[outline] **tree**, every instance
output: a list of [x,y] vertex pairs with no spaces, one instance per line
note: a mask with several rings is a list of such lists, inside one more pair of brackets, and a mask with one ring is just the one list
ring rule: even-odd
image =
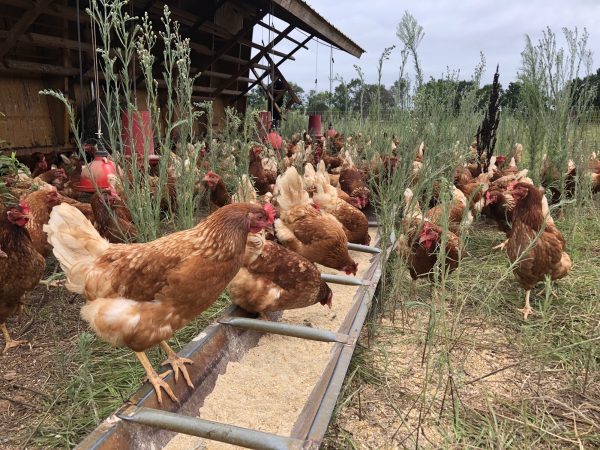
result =
[[325,91],[318,92],[313,89],[308,92],[307,102],[306,109],[308,113],[320,113],[329,110],[329,102],[330,96],[329,92]]
[[501,106],[512,111],[522,110],[524,106],[523,101],[521,95],[522,83],[518,81],[509,83],[507,90],[503,92],[501,99]]
[[247,103],[249,108],[259,110],[266,110],[267,106],[267,101],[261,87],[255,86],[249,93],[247,97]]
[[[289,85],[301,102],[300,104],[295,103],[290,106],[290,109],[301,109],[306,102],[304,89],[300,86],[293,82],[288,81]],[[286,92],[284,102],[285,106],[290,98],[290,94]]]

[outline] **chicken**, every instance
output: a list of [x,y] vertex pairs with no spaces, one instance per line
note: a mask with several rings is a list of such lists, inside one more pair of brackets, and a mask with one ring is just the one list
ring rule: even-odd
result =
[[572,265],[570,256],[565,252],[566,243],[562,235],[553,223],[549,223],[542,210],[542,194],[534,185],[524,182],[509,185],[508,192],[515,198],[516,203],[513,213],[513,222],[506,247],[510,261],[515,265],[513,272],[518,282],[526,292],[525,305],[522,311],[526,320],[533,311],[529,303],[531,289],[539,282],[544,280],[547,275],[553,280],[561,279],[569,273]]
[[224,181],[219,175],[211,171],[207,172],[202,181],[204,187],[209,192],[210,200],[210,207],[212,211],[231,203],[231,197],[227,191]]
[[[482,211],[486,216],[494,220],[500,230],[508,234],[511,229],[514,207],[516,203],[512,195],[508,190],[508,186],[513,182],[521,181],[533,184],[532,180],[526,177],[526,170],[518,173],[516,176],[510,175],[503,177],[490,184],[489,188],[486,192],[485,197],[485,205]],[[545,196],[542,196],[541,203],[543,213],[547,218],[548,222],[554,224],[552,217],[550,215],[548,202]],[[492,249],[503,249],[508,241],[507,240]]]
[[[370,244],[370,236],[368,230],[368,220],[363,212],[338,197],[337,190],[329,182],[328,175],[323,161],[320,161],[319,174],[315,174],[316,182],[315,184],[316,190],[312,198],[314,203],[324,211],[331,214],[341,223],[345,233],[349,242],[366,245]],[[312,168],[312,165],[307,164],[307,168]]]
[[29,206],[30,210],[30,218],[27,223],[26,228],[29,234],[34,247],[36,251],[45,257],[50,253],[51,249],[47,242],[47,238],[46,234],[43,230],[43,226],[48,222],[52,208],[61,202],[60,197],[55,188],[48,190],[41,190],[35,191],[26,196],[25,200]]
[[112,188],[107,191],[97,192],[92,195],[91,202],[91,207],[94,215],[96,227],[101,235],[111,243],[122,243],[133,242],[137,239],[138,231],[134,223],[130,212],[124,202]]
[[276,243],[267,240],[260,234],[249,234],[247,241],[245,258],[243,266],[228,286],[228,290],[231,295],[232,302],[247,311],[257,313],[264,319],[267,312],[307,307],[317,303],[331,307],[332,297],[332,292],[327,283],[321,280],[319,271],[313,263],[295,252],[291,251]]
[[161,387],[174,401],[178,401],[169,386],[153,369],[144,351],[158,343],[169,356],[166,362],[173,367],[176,382],[181,371],[188,385],[192,387],[185,365],[189,360],[178,357],[165,342],[177,330],[184,326],[211,305],[234,277],[242,266],[248,233],[256,233],[273,223],[274,213],[271,205],[260,206],[246,203],[240,203],[220,208],[193,228],[168,235],[151,242],[134,244],[111,244],[103,238],[76,208],[62,204],[53,209],[49,223],[45,228],[49,242],[54,246],[54,253],[67,277],[66,287],[73,292],[85,295],[87,302],[81,311],[81,316],[102,339],[115,346],[127,346],[135,352],[156,392],[159,403],[162,403]]
[[43,153],[37,152],[32,155],[32,160],[29,166],[32,178],[35,178],[48,170],[48,164],[46,160],[46,156]]
[[276,188],[279,194],[277,200],[280,207],[280,218],[275,221],[276,237],[287,248],[298,253],[313,262],[342,271],[348,274],[356,274],[358,265],[350,257],[347,246],[348,240],[341,224],[335,217],[328,213],[321,211],[319,207],[312,202],[308,194],[304,189],[302,179],[294,167],[290,167],[277,181]]
[[561,194],[560,190],[561,178],[560,172],[556,166],[548,156],[547,154],[544,154],[542,158],[542,164],[540,174],[540,179],[543,187],[551,192],[550,204],[557,204],[560,200]]
[[95,218],[94,213],[92,207],[90,203],[84,203],[74,199],[66,195],[59,194],[60,199],[62,203],[67,203],[81,211],[90,222],[95,223]]
[[[434,268],[439,257],[440,246],[442,242],[443,229],[436,225],[426,220],[422,223],[422,227],[417,226],[413,226],[406,230],[399,240],[396,249],[400,256],[404,258],[411,277],[413,281],[423,277],[428,277],[432,282],[434,279]],[[445,250],[444,270],[449,274],[457,268],[462,252],[459,238],[453,233],[448,230],[448,235]]]
[[348,152],[346,152],[345,161],[340,172],[339,182],[341,189],[347,193],[352,198],[356,199],[357,203],[361,209],[367,206],[369,202],[370,192],[367,186],[365,174],[357,169]]
[[591,187],[592,193],[600,193],[600,160],[597,158],[595,152],[589,161],[588,165],[589,171],[590,169]]
[[5,323],[8,318],[16,313],[20,306],[24,304],[23,297],[25,293],[35,288],[42,277],[45,265],[44,257],[36,251],[28,232],[26,226],[30,218],[29,204],[23,199],[18,205],[7,205],[0,212],[0,247],[5,256],[0,258],[0,325],[5,341],[4,352],[19,345],[24,342],[13,340],[10,336]]
[[459,234],[462,226],[467,226],[473,223],[473,215],[467,205],[467,199],[463,192],[453,186],[451,186],[453,194],[452,204],[447,207],[441,204],[439,204],[427,211],[426,218],[434,224],[440,225],[444,214],[445,214],[444,209],[449,207],[448,218],[448,224],[450,231],[456,234]]
[[256,189],[260,196],[273,191],[273,185],[275,184],[277,173],[269,170],[265,170],[260,155],[262,151],[262,147],[256,145],[251,148],[249,155],[249,175],[253,178]]

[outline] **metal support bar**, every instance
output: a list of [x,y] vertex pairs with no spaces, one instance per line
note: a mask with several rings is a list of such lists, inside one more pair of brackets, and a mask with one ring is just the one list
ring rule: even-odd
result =
[[366,253],[377,254],[381,253],[381,249],[375,247],[359,244],[352,243],[348,243],[347,248],[350,250]]
[[120,419],[130,422],[213,440],[254,449],[275,450],[298,450],[302,448],[304,441],[278,435],[211,421],[145,407],[132,407],[126,414],[118,415]]
[[371,227],[379,227],[379,223],[376,221],[368,221],[368,226]]
[[326,274],[321,273],[321,280],[322,280],[328,283],[347,285],[354,286],[365,286],[370,284],[365,281],[355,277],[346,276],[342,275]]
[[229,317],[219,320],[219,323],[241,328],[243,328],[265,333],[276,334],[323,342],[337,342],[345,344],[348,343],[348,336],[344,334],[334,332],[327,330],[313,328],[305,326],[255,319],[236,317]]

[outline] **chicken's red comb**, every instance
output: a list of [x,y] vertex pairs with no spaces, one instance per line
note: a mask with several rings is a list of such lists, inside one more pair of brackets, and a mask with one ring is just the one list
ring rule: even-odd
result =
[[262,206],[267,215],[269,223],[273,224],[275,219],[276,213],[275,209],[271,203],[266,203]]
[[509,183],[507,187],[507,190],[511,191],[514,190],[515,187],[518,183],[518,181],[514,181],[510,183]]
[[315,203],[311,203],[311,206],[318,211],[321,211],[320,205],[319,205]]

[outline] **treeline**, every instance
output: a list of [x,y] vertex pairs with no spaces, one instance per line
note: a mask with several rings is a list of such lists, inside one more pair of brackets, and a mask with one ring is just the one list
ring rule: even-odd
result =
[[[477,108],[483,109],[487,104],[492,85],[488,84],[478,88],[475,81],[458,80],[450,78],[444,79],[431,79],[420,86],[412,96],[408,95],[407,83],[399,80],[389,87],[382,85],[363,83],[358,77],[347,82],[338,79],[338,84],[332,92],[311,90],[306,93],[302,87],[291,83],[302,103],[291,108],[304,110],[309,113],[330,111],[330,109],[344,113],[353,112],[367,114],[374,109],[375,103],[379,100],[381,111],[388,111],[409,109],[413,106],[414,96],[426,96],[438,98],[449,98],[453,103],[454,110],[458,112],[466,95],[475,95],[475,104]],[[600,111],[600,67],[596,73],[583,78],[577,78],[571,82],[574,93],[571,101],[574,108],[579,100],[578,92],[585,86],[588,90],[591,86],[594,92],[591,100],[588,105],[588,109]],[[500,102],[501,108],[516,111],[524,111],[528,108],[523,93],[523,82],[518,80],[508,84],[507,88],[501,87]],[[254,108],[266,108],[266,101],[263,94],[257,88],[249,95],[249,105]],[[548,97],[545,101],[547,107],[552,108],[552,101]]]

